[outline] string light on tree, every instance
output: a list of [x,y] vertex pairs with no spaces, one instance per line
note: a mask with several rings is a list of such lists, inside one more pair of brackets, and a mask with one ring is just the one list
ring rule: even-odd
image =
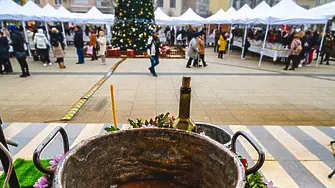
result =
[[121,50],[129,49],[140,50],[145,50],[147,45],[146,43],[148,38],[152,33],[153,29],[155,28],[154,17],[154,8],[152,0],[141,0],[143,1],[135,0],[130,1],[124,0],[116,0],[115,16],[116,16],[113,28],[114,28],[113,35],[113,43],[114,47],[121,48]]

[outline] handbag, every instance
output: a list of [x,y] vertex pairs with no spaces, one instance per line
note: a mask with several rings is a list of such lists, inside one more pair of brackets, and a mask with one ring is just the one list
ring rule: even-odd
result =
[[26,53],[24,52],[16,52],[16,57],[17,59],[26,58]]
[[86,54],[87,52],[87,55],[93,55],[93,46],[88,46],[87,50]]

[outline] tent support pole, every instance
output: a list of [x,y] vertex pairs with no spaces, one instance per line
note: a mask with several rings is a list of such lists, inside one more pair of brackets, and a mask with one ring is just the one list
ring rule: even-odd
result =
[[229,38],[228,49],[228,53],[229,55],[230,51],[232,45],[231,40],[232,42],[232,24],[230,24],[230,31]]
[[207,32],[206,43],[207,45],[205,46],[209,46],[209,42],[210,30],[210,24],[208,24],[207,27]]
[[47,36],[47,38],[50,42],[50,39],[48,27],[46,22],[44,22],[46,32]]
[[269,29],[270,25],[269,27],[269,23],[267,26],[265,35],[262,48],[260,54],[259,66],[258,64],[259,68],[260,67],[262,63],[262,60],[264,52],[266,41]]
[[246,37],[247,33],[247,29],[248,25],[246,23],[245,28],[244,37],[242,43],[242,50],[241,58],[242,60],[243,56],[245,48]]
[[20,22],[22,23],[22,27],[24,32],[25,40],[25,41],[27,48],[29,56],[30,57],[32,57],[32,53],[31,52],[29,43],[26,30],[26,26],[24,21]]
[[319,50],[318,54],[319,52],[318,59],[316,61],[316,67],[317,67],[320,57],[320,53],[322,49],[323,45],[323,42],[326,34],[327,22],[326,22],[323,29],[323,34],[320,44]]
[[67,42],[65,33],[64,22],[61,22],[62,26],[62,31],[64,39],[65,46],[67,49]]

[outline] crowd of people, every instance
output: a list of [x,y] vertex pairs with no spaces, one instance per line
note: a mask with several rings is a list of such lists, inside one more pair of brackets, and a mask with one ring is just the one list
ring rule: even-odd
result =
[[[66,67],[64,62],[65,50],[64,36],[59,27],[50,27],[50,33],[46,32],[43,27],[27,27],[27,39],[25,39],[22,28],[15,25],[11,25],[5,26],[0,30],[0,74],[14,72],[10,60],[10,46],[12,46],[12,51],[17,60],[20,65],[22,73],[19,77],[25,77],[30,76],[29,67],[26,61],[27,52],[27,45],[28,43],[34,61],[41,61],[45,67],[53,64],[50,59],[50,52],[52,49],[53,56],[58,64],[60,69],[65,69]],[[91,52],[92,61],[97,60],[99,56],[104,65],[106,61],[105,56],[107,41],[103,30],[94,30],[93,28],[90,32],[90,41],[88,45],[92,48],[92,54]],[[84,58],[84,47],[83,32],[80,26],[74,26],[74,45],[76,48],[78,59],[77,65],[85,63]]]
[[[293,66],[290,70],[303,66],[310,66],[313,60],[314,54],[317,53],[316,58],[317,60],[320,55],[321,59],[320,64],[326,63],[326,65],[329,65],[330,56],[332,51],[335,49],[334,44],[335,46],[334,34],[328,30],[324,33],[325,37],[323,42],[321,52],[319,49],[321,41],[322,35],[317,31],[311,31],[310,29],[304,30],[304,28],[288,28],[292,31],[290,32],[286,30],[275,29],[268,31],[266,42],[271,43],[276,43],[288,48],[289,50],[289,56],[286,60],[286,64],[292,62]],[[266,29],[248,29],[247,33],[245,49],[245,54],[250,46],[250,40],[260,41],[264,41]],[[244,37],[244,29],[239,29],[237,28],[232,31],[234,37]],[[285,67],[285,71],[289,68]]]
[[[21,68],[22,73],[19,77],[25,77],[30,76],[29,67],[26,61],[26,52],[27,48],[26,43],[29,45],[34,61],[41,61],[44,66],[53,66],[49,56],[51,48],[60,69],[66,68],[64,61],[65,49],[64,36],[59,27],[50,27],[48,34],[42,26],[38,28],[30,27],[27,28],[27,42],[24,36],[22,28],[15,25],[10,25],[2,28],[0,34],[0,74],[14,72],[10,60],[10,44],[13,48],[14,54]],[[334,33],[327,31],[321,52],[318,50],[321,40],[321,35],[317,31],[303,30],[303,28],[292,28],[291,32],[279,29],[273,29],[268,32],[266,40],[269,43],[278,43],[289,48],[289,53],[284,70],[287,70],[292,60],[292,66],[289,70],[293,70],[304,65],[308,66],[312,63],[315,51],[317,53],[317,57],[321,56],[321,65],[324,61],[329,66],[330,55],[335,49]],[[167,45],[174,45],[176,40],[177,44],[188,47],[187,52],[188,59],[186,67],[190,69],[193,61],[193,67],[206,67],[205,57],[206,35],[206,28],[199,29],[189,26],[185,27],[178,27],[176,32],[173,28],[166,27],[164,31]],[[76,49],[78,60],[77,64],[81,64],[85,63],[84,54],[84,49],[85,43],[82,35],[89,35],[89,41],[87,50],[87,54],[91,55],[91,61],[100,59],[105,65],[105,54],[108,42],[105,36],[105,28],[97,27],[86,27],[84,31],[80,26],[73,27],[74,37],[74,45]],[[214,48],[214,52],[217,52],[219,59],[223,59],[228,49],[229,45],[233,43],[234,37],[244,37],[244,29],[236,28],[232,30],[232,36],[227,33],[220,30],[215,30]],[[153,76],[157,76],[155,68],[159,63],[159,54],[160,42],[157,30],[154,35],[148,40],[148,52],[151,62],[151,66],[149,69]],[[264,41],[265,36],[265,29],[248,29],[242,59],[244,59],[251,45],[249,41],[256,40]],[[202,65],[198,63],[202,60]],[[66,28],[65,32],[69,32]]]

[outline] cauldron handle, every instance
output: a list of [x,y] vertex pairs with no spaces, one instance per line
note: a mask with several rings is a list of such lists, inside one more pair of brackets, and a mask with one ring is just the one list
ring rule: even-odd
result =
[[252,174],[256,172],[263,166],[265,159],[265,155],[263,151],[256,141],[248,134],[246,132],[242,131],[238,131],[233,135],[231,143],[231,149],[234,151],[236,151],[236,143],[237,139],[239,136],[243,136],[254,148],[257,152],[259,156],[259,157],[256,164],[250,168],[246,170],[245,174],[247,175]]
[[54,175],[53,174],[51,170],[46,168],[41,164],[40,160],[40,156],[42,152],[45,148],[55,137],[58,133],[60,133],[62,137],[63,141],[64,151],[65,154],[69,149],[69,139],[67,134],[64,128],[59,126],[58,126],[49,134],[35,150],[33,154],[33,161],[36,168],[43,173],[50,175]]

